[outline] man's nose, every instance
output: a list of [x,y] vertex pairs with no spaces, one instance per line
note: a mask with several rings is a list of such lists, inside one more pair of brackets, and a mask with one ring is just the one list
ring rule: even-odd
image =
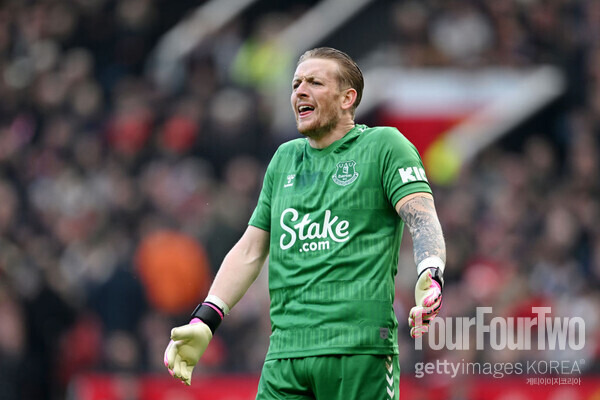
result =
[[305,82],[301,82],[297,88],[296,89],[296,95],[300,97],[306,96],[307,95],[307,91],[306,90],[307,86]]

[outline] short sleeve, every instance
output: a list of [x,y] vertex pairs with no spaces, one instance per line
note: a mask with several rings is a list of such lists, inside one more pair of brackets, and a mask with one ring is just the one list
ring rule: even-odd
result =
[[272,160],[268,167],[263,180],[263,184],[256,207],[250,219],[248,224],[269,232],[271,229],[271,203],[273,183],[273,167],[274,161]]
[[423,192],[432,193],[421,158],[415,146],[403,135],[397,129],[385,127],[379,135],[381,150],[380,166],[382,173],[382,181],[385,193],[392,207],[395,207],[398,201],[407,195],[414,193]]

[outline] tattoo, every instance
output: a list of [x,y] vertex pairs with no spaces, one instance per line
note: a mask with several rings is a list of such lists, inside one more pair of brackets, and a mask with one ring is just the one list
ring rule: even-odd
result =
[[431,256],[437,256],[445,262],[446,258],[446,249],[441,226],[436,213],[434,203],[432,199],[424,197],[415,197],[401,207],[399,214],[408,227],[413,241],[413,249],[415,261],[417,265],[424,259]]

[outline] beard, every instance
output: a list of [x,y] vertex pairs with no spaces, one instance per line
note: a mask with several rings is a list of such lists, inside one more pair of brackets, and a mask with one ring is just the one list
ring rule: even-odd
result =
[[300,129],[300,125],[297,121],[297,128],[299,133],[309,138],[314,139],[319,139],[325,136],[334,129],[337,125],[339,121],[339,116],[333,114],[327,121],[323,122],[319,120],[315,121],[308,126],[304,128]]

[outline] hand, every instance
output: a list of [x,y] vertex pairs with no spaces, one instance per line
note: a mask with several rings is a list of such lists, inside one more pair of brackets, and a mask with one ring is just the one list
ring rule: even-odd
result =
[[441,277],[441,271],[436,268],[429,268],[421,273],[417,281],[415,289],[415,300],[416,306],[410,310],[408,322],[411,329],[411,337],[416,338],[421,336],[428,331],[430,321],[437,316],[442,304],[442,287],[443,281]]
[[169,373],[176,378],[178,378],[187,385],[191,385],[191,380],[193,369],[205,351],[213,335],[209,327],[200,320],[196,318],[189,324],[172,329],[171,334],[171,340],[165,351],[164,358],[165,366],[169,369]]

